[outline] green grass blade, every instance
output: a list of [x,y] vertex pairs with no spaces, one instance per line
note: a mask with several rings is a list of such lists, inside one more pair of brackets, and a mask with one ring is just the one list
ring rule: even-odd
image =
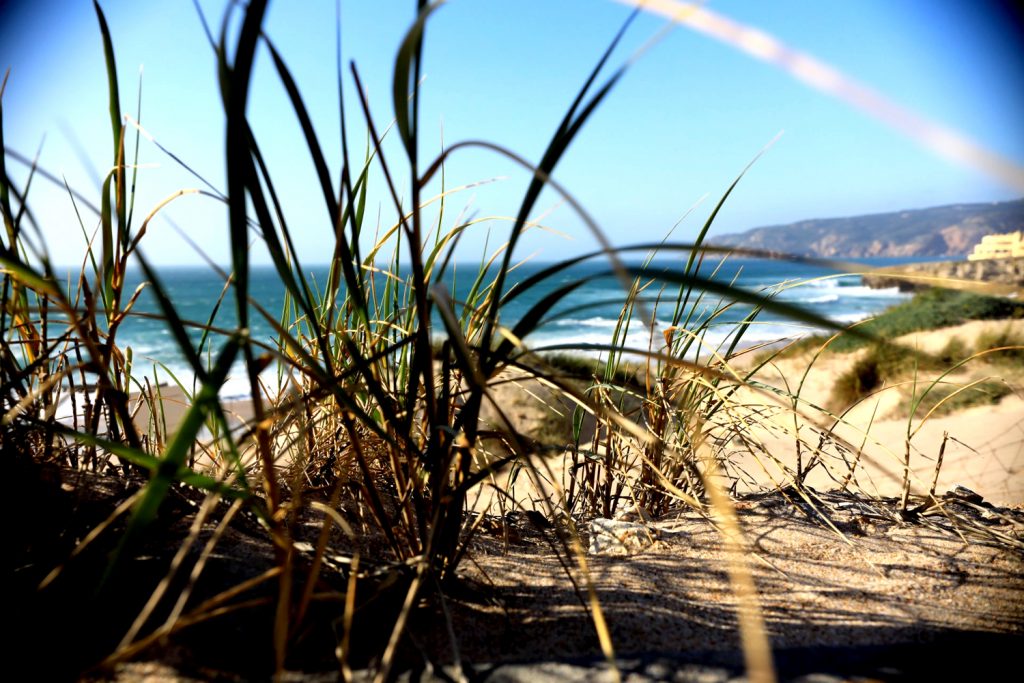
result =
[[[585,82],[552,138],[533,177],[518,211],[508,242],[507,250],[495,281],[495,290],[499,297],[503,290],[506,275],[509,270],[515,246],[542,191],[558,162],[587,119],[625,72],[626,66],[620,68],[581,111],[577,113],[595,80],[637,14],[633,12],[618,32]],[[492,336],[496,317],[499,298],[495,297],[491,314],[487,318],[484,335],[487,339]]]
[[416,78],[419,68],[419,59],[426,22],[429,16],[438,8],[439,4],[425,6],[421,3],[418,17],[404,38],[397,54],[393,71],[393,103],[398,131],[403,144],[410,159],[415,160],[417,156],[415,145],[416,138],[415,129],[415,103],[410,101],[410,93],[414,101],[417,88]]
[[143,495],[134,507],[126,529],[109,563],[104,577],[104,581],[112,575],[123,552],[154,519],[168,492],[182,469],[209,412],[218,403],[218,393],[239,351],[240,338],[235,336],[229,339],[217,360],[214,367],[197,394],[162,457],[152,468],[152,475]]
[[226,44],[227,16],[221,38],[219,63],[225,79],[223,92],[226,121],[226,163],[228,187],[229,227],[233,271],[236,278],[236,315],[241,328],[248,328],[249,251],[246,189],[256,184],[256,176],[249,150],[250,133],[246,117],[249,88],[255,52],[267,4],[265,0],[252,0],[246,8],[234,55],[234,64],[228,65]]
[[339,210],[326,161],[324,155],[307,110],[293,78],[284,61],[268,37],[264,37],[264,41],[270,51],[272,59],[279,77],[286,90],[293,109],[298,119],[318,178],[328,214],[329,221],[332,225],[339,219]]
[[[136,185],[139,167],[138,162],[141,132],[141,128],[136,126],[135,132],[134,153],[132,168],[131,182],[129,190],[129,203],[127,220],[125,224],[125,230],[130,232],[134,213],[136,194]],[[140,68],[138,87],[136,116],[135,121],[141,125],[142,81],[143,83],[142,71]]]
[[94,0],[93,4],[97,17],[102,37],[108,84],[108,100],[110,121],[113,139],[113,149],[115,160],[118,156],[118,151],[121,145],[122,135],[122,126],[116,63],[112,41],[108,25],[98,0]]
[[[116,295],[114,284],[115,238],[119,245],[128,241],[126,233],[126,190],[124,180],[124,133],[121,117],[117,69],[113,45],[108,25],[98,0],[93,1],[101,33],[108,84],[108,102],[113,144],[114,167],[103,184],[102,212],[103,226],[102,243],[103,253],[104,301],[107,308],[108,320],[113,318]],[[114,200],[112,209],[110,201],[110,183],[113,182]],[[118,235],[114,236],[113,216],[117,217]]]
[[14,223],[14,217],[10,201],[9,181],[6,166],[6,148],[4,142],[3,96],[10,73],[9,67],[5,72],[3,80],[0,84],[0,208],[7,236],[7,245],[0,244],[4,251],[14,253],[17,241]]

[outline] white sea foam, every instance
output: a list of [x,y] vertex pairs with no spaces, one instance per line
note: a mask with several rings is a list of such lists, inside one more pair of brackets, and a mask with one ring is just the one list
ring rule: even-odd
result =
[[875,289],[864,286],[850,286],[841,288],[842,297],[861,298],[886,298],[897,299],[906,298],[910,295],[900,292],[899,287],[895,287],[880,289]]
[[618,320],[598,316],[582,319],[563,318],[553,321],[554,325],[562,327],[575,327],[573,328],[586,327],[613,328],[618,324]]
[[[900,291],[898,287],[876,289],[861,285],[857,279],[858,284],[848,284],[834,280],[809,282],[781,290],[779,295],[782,299],[812,303],[819,297],[833,297],[827,301],[836,301],[847,298],[896,299],[905,298],[909,295]],[[773,291],[769,288],[766,292]]]
[[[601,331],[577,328],[573,331],[543,329],[527,338],[526,345],[535,350],[560,350],[592,356],[606,355],[608,350],[592,347],[604,347],[611,343],[610,334]],[[780,321],[753,322],[746,328],[741,339],[741,347],[795,339],[819,330],[800,323]],[[645,353],[662,353],[666,352],[665,332],[669,327],[667,323],[659,323],[653,330],[635,322],[629,329],[622,344],[628,355],[637,357]],[[715,325],[699,333],[695,339],[688,355],[691,359],[698,353],[703,355],[716,351],[724,351],[739,331],[739,326],[733,322]],[[628,354],[628,349],[639,353]]]
[[796,302],[813,304],[820,303],[831,303],[839,300],[840,296],[837,294],[824,294],[824,295],[795,299]]

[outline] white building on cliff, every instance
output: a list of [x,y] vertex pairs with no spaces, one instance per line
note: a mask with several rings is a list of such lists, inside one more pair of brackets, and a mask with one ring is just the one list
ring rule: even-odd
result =
[[1007,258],[1019,258],[1024,257],[1024,233],[1020,230],[1002,234],[995,234],[984,236],[967,257],[970,261]]

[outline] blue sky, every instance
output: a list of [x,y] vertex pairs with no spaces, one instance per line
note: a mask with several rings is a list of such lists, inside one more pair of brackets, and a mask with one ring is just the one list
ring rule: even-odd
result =
[[[694,203],[706,197],[672,236],[691,240],[727,185],[780,130],[783,134],[742,182],[717,219],[713,234],[809,218],[849,215],[951,203],[1013,199],[1021,192],[975,170],[952,163],[851,107],[804,85],[777,68],[680,26],[641,57],[583,130],[554,174],[617,244],[661,239]],[[716,0],[706,7],[816,57],[888,97],[1024,167],[1024,51],[1016,18],[999,3],[921,0],[840,2]],[[578,88],[631,10],[611,0],[517,1],[452,0],[435,13],[427,29],[421,120],[424,159],[460,139],[488,139],[536,162]],[[12,68],[3,101],[5,143],[25,155],[41,150],[40,164],[98,202],[95,172],[105,173],[112,159],[101,41],[91,2],[78,0],[0,3],[0,68]],[[218,187],[224,187],[223,128],[213,57],[191,1],[103,1],[115,43],[123,110],[135,116],[140,66],[144,66],[141,121],[144,128]],[[288,101],[264,52],[258,60],[249,114],[283,199],[304,262],[323,262],[332,232]],[[335,66],[335,3],[331,0],[273,2],[264,27],[296,76],[337,179],[340,163]],[[413,1],[342,2],[342,57],[357,62],[378,130],[391,121],[391,70],[398,45],[413,18]],[[448,187],[503,178],[449,197],[446,228],[463,212],[482,218],[512,214],[529,178],[522,170],[490,152],[466,151],[453,156],[445,174]],[[85,242],[66,194],[35,181],[29,198],[55,262],[80,262]],[[554,193],[545,193],[536,213],[558,234],[536,231],[516,253],[551,260],[591,248],[594,241]],[[214,200],[186,196],[163,211],[217,261],[227,261],[226,210]],[[152,145],[141,142],[137,214],[144,215],[169,193],[198,183]],[[191,263],[198,258],[162,219],[154,221],[143,243],[144,252],[158,263]],[[478,259],[487,240],[491,246],[504,241],[509,223],[490,219],[471,229],[460,246],[459,258]],[[619,65],[665,24],[645,14],[634,23],[611,63]],[[369,223],[388,227],[396,216],[378,175],[374,174]],[[346,95],[354,156],[365,151],[365,130],[346,68]],[[400,147],[392,134],[383,148],[394,169],[402,169]],[[199,2],[216,29],[226,2]],[[85,213],[87,231],[96,222]]]

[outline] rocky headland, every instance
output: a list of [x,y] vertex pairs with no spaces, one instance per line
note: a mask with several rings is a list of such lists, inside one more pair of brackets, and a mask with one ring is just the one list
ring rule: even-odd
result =
[[[980,282],[990,285],[1001,286],[996,288],[1003,290],[1024,289],[1024,258],[1009,258],[972,261],[962,260],[915,263],[881,268],[863,277],[864,285],[874,288],[884,288],[897,287],[902,291],[915,291],[938,285],[951,285],[956,283],[941,280],[954,280]],[[925,277],[930,279],[909,279],[904,276]]]
[[963,257],[986,235],[1011,232],[1024,226],[1024,199],[1003,202],[960,204],[849,217],[804,220],[789,224],[754,228],[741,233],[713,237],[710,241],[719,246],[769,251],[814,258],[933,257],[937,259]]

